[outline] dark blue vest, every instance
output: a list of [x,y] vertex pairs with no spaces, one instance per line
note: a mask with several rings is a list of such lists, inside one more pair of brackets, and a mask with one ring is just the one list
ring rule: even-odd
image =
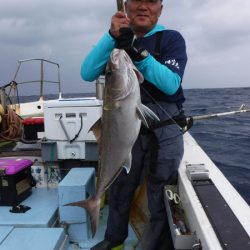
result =
[[[165,65],[174,72],[178,74],[182,79],[187,61],[187,58],[185,42],[183,38],[178,31],[171,30],[165,30],[148,37],[138,38],[138,42],[141,47],[143,47],[161,63]],[[141,95],[142,103],[147,103],[157,101],[157,102],[162,101],[176,103],[180,109],[182,104],[185,100],[181,84],[176,93],[172,95],[168,95],[164,93],[152,84],[145,80],[141,85]]]

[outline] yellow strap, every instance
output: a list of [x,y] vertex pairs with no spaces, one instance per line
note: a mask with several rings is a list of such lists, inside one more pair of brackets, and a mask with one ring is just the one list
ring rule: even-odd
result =
[[118,246],[117,246],[111,249],[114,250],[123,250],[124,249],[124,245],[122,244]]

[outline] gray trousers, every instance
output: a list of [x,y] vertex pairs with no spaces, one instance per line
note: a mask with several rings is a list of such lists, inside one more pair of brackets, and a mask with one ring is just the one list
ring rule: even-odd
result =
[[[142,173],[146,174],[147,182],[148,206],[150,213],[150,236],[145,243],[145,249],[150,250],[170,250],[174,249],[169,228],[163,195],[163,189],[165,185],[177,184],[178,168],[183,155],[183,137],[179,127],[175,124],[171,125],[159,128],[153,131],[143,129],[139,135],[134,145],[132,152],[132,166],[129,174],[124,170],[110,187],[109,198],[109,213],[105,238],[108,240],[118,244],[124,242],[128,235],[128,226],[130,207],[134,192],[140,183],[142,178]],[[161,120],[169,119],[163,109],[171,116],[179,115],[179,111],[175,104],[165,103],[160,103],[161,108],[155,104],[146,105],[153,110]]]

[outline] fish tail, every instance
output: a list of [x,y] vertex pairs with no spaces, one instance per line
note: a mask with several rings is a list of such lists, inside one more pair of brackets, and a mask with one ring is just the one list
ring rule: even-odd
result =
[[97,225],[99,224],[99,219],[100,203],[101,203],[100,199],[95,198],[90,196],[88,199],[76,202],[66,204],[63,206],[76,206],[81,207],[87,210],[88,213],[90,217],[91,226],[92,236],[93,238],[95,234],[97,229]]

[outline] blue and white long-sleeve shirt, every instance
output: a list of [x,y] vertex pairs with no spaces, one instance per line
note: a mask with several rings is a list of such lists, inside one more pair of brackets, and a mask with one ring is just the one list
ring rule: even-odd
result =
[[[187,60],[185,41],[178,31],[166,30],[164,26],[157,24],[152,30],[143,37],[137,39],[139,45],[147,50],[150,54],[143,60],[139,62],[134,61],[134,64],[143,75],[146,81],[141,85],[157,100],[182,103],[185,100],[181,86],[182,79]],[[104,73],[107,62],[112,51],[115,47],[115,40],[107,31],[104,35],[94,47],[84,60],[81,67],[81,75],[84,80],[89,81],[93,81]],[[163,32],[160,47],[160,56],[157,61],[154,57],[156,38],[156,32]],[[142,94],[142,101],[148,102],[147,97]]]

